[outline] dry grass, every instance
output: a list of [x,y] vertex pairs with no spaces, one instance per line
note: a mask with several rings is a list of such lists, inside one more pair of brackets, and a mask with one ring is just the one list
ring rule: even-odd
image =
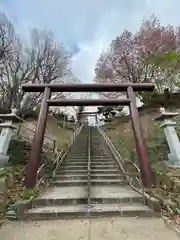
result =
[[[162,204],[162,207],[166,209],[166,213],[170,219],[180,224],[180,185],[180,169],[169,168],[164,165],[164,161],[166,161],[168,156],[169,150],[164,134],[163,129],[159,128],[158,124],[152,120],[155,116],[159,115],[158,109],[145,114],[140,114],[140,118],[144,133],[145,139],[147,144],[149,160],[156,176],[156,188],[152,189],[149,193],[154,196],[158,198]],[[136,152],[135,143],[132,130],[131,121],[126,119],[119,118],[104,126],[104,129],[113,142],[123,158],[128,161],[136,161],[138,164],[138,157]],[[180,137],[180,116],[176,117],[177,126],[176,128],[178,136]],[[180,109],[176,109],[177,112],[180,112]]]
[[[24,138],[16,139],[12,139],[8,152],[9,157],[10,155],[10,160],[8,165],[4,170],[9,174],[13,175],[14,183],[9,189],[8,194],[8,203],[14,202],[20,199],[23,199],[26,194],[24,186],[24,176],[28,159],[31,149],[31,145],[34,135],[36,125],[36,121],[29,120],[25,121],[21,127],[19,135]],[[44,140],[44,144],[49,152],[42,152],[42,161],[46,159],[53,160],[53,154],[52,150],[53,146],[53,140],[56,140],[56,146],[59,150],[63,150],[67,145],[67,143],[71,137],[73,132],[73,128],[69,129],[70,128],[62,128],[62,123],[58,120],[51,116],[48,116],[45,139]],[[42,182],[39,191],[44,191],[46,188],[46,182]],[[78,126],[74,125],[74,129]]]
[[[66,144],[70,138],[73,132],[76,128],[77,127],[76,123],[72,128],[62,128],[62,121],[58,120],[52,116],[48,116],[46,130],[44,141],[44,145],[45,145],[51,149],[53,148],[53,140],[56,140],[56,146],[58,149],[62,149]],[[36,126],[37,121],[30,119],[26,121],[25,121],[22,126],[20,132],[21,135],[24,136],[28,137],[30,141],[32,141],[34,134],[34,133]]]

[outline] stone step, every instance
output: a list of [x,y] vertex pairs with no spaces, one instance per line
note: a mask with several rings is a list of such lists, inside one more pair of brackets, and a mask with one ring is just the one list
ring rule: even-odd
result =
[[51,206],[68,205],[73,205],[84,204],[88,204],[88,197],[86,196],[87,197],[79,198],[36,198],[34,201],[35,208],[36,207]]
[[[58,180],[54,179],[56,180],[52,181],[52,184],[56,186],[77,186],[84,185],[88,184],[88,180],[84,179],[75,179],[71,180],[67,179],[63,180]],[[123,185],[125,184],[125,180],[121,179],[91,179],[90,182],[91,185]]]
[[[100,174],[95,173],[91,173],[91,179],[98,178],[106,179],[107,178],[115,178],[113,179],[119,178],[117,179],[122,178],[124,178],[124,175],[122,173],[118,172],[119,173],[98,173]],[[87,175],[87,170],[86,172],[78,173],[75,171],[70,173],[69,172],[67,173],[62,172],[59,174],[60,173],[56,173],[56,177],[75,177],[73,176],[86,177]]]
[[118,169],[91,169],[91,174],[102,174],[100,173],[109,174],[120,174],[118,173],[122,174],[122,172]]
[[80,156],[79,155],[75,156],[67,155],[65,159],[71,160],[75,160],[78,159],[76,160],[80,159],[78,160],[82,159],[83,160],[88,159],[88,155]]
[[111,197],[113,198],[104,197],[106,198],[91,198],[90,201],[92,205],[97,204],[113,204],[126,203],[131,205],[133,203],[138,203],[143,205],[144,201],[143,203],[143,197],[125,197],[117,198]]
[[[103,159],[101,158],[106,159],[112,159],[112,157],[107,154],[98,154],[94,155],[91,155],[91,158]],[[78,154],[70,153],[72,154],[67,154],[67,157],[74,158],[84,158],[88,156],[87,152],[86,154],[82,154],[76,153]]]
[[113,160],[114,161],[112,157],[108,156],[103,156],[101,155],[97,156],[99,155],[93,156],[91,154],[91,159],[94,160],[105,160],[112,161]]
[[87,154],[87,145],[85,146],[81,144],[81,147],[74,147],[69,150],[68,154],[74,154],[72,155],[77,154],[75,155],[79,154],[82,155],[83,154]]
[[[88,204],[88,198],[89,197],[85,196],[82,198],[49,198],[42,198],[40,197],[35,199],[34,202],[34,206],[37,207],[48,206],[67,205],[73,205],[84,204]],[[140,196],[130,196],[126,195],[128,196],[124,196],[117,198],[112,197],[110,198],[107,197],[103,198],[92,197],[91,196],[90,201],[92,205],[97,204],[109,204],[130,203],[128,204],[137,203],[142,203],[143,205],[143,198]]]
[[91,166],[96,165],[103,165],[101,166],[108,165],[112,165],[116,167],[118,166],[116,162],[110,161],[111,162],[101,161],[90,161],[90,165],[93,165]]
[[93,140],[99,140],[99,138],[102,142],[102,138],[100,134],[99,133],[95,134],[97,133],[92,133],[91,136]]
[[81,147],[81,143],[83,147],[84,146],[87,146],[88,142],[88,139],[86,138],[78,138],[80,139],[75,139],[77,140],[73,143],[75,144],[70,147],[73,148],[74,146]]
[[[107,166],[112,166],[116,167],[119,166],[115,163],[111,162],[102,162],[98,161],[100,162],[90,162],[90,166],[102,166],[100,167]],[[64,162],[59,166],[86,166],[88,165],[88,161],[84,162],[75,162],[67,161],[69,162]]]
[[[109,163],[117,164],[117,162],[112,159],[94,159],[90,158],[90,162],[93,163],[106,163],[111,164]],[[87,163],[88,161],[88,157],[83,159],[77,159],[79,158],[75,159],[70,159],[66,158],[63,162],[64,163],[72,162],[73,163],[82,163],[86,162]]]
[[66,158],[63,162],[63,163],[70,162],[74,163],[79,162],[85,163],[83,162],[87,163],[88,161],[88,155],[87,157],[83,159],[81,158],[72,158],[74,159],[70,158]]
[[77,139],[71,147],[71,149],[75,148],[75,147],[79,148],[83,147],[87,147],[88,143],[88,139],[80,138],[82,139]]
[[107,148],[105,149],[106,145],[105,144],[101,139],[96,139],[98,140],[92,139],[91,142],[91,148],[93,149],[98,148],[98,150],[104,149],[107,151]]
[[102,137],[100,135],[96,135],[92,134],[91,136],[91,140],[94,141],[101,141],[102,143]]
[[[68,162],[77,163],[88,163],[88,157],[83,159],[79,158],[70,159],[72,158],[67,158],[62,162],[65,163],[70,163]],[[109,163],[114,164],[118,165],[117,164],[117,162],[112,159],[102,159],[104,158],[100,159],[92,159],[91,157],[90,162],[93,163],[106,163],[111,164]]]
[[99,157],[103,156],[106,157],[110,157],[108,158],[112,157],[110,153],[108,152],[103,151],[91,150],[91,156],[93,157],[97,157],[95,156]]
[[61,162],[63,163],[59,166],[65,166],[70,165],[68,166],[73,165],[75,166],[80,165],[88,165],[88,161],[87,160],[85,161],[81,162],[83,161],[78,162],[80,161],[75,162],[77,161],[67,161]]
[[[77,138],[76,137],[76,142],[75,140],[74,145],[79,146],[81,146],[77,144],[82,143],[84,146],[86,142],[87,145],[88,141],[88,136],[84,135],[82,135],[80,136]],[[73,146],[72,145],[72,147],[73,147]]]
[[[73,173],[74,174],[70,173],[72,174],[56,174],[55,178],[56,180],[61,179],[87,179],[88,176],[87,173],[83,174]],[[124,179],[124,176],[121,174],[91,174],[90,179]]]
[[63,169],[58,169],[56,172],[57,176],[59,174],[81,174],[89,172],[88,171],[88,169],[70,169],[66,170],[68,169],[61,170]]
[[85,161],[83,162],[77,162],[73,161],[75,162],[70,161],[66,162],[64,162],[59,166],[73,166],[71,167],[76,166],[87,166],[88,165],[88,161],[86,159],[86,163]]
[[58,176],[56,177],[61,176],[73,176],[71,177],[76,176],[87,176],[88,172],[87,170],[85,171],[79,171],[81,172],[77,171],[79,172],[75,171],[67,172],[62,172],[61,170],[60,174],[58,171],[55,176]]
[[68,153],[68,154],[77,155],[83,155],[81,154],[87,155],[87,146],[83,146],[85,147],[82,147],[82,149],[78,148],[71,149]]
[[82,180],[84,180],[82,179],[87,180],[88,179],[88,175],[86,174],[80,174],[78,175],[77,173],[73,175],[65,174],[67,175],[59,175],[59,174],[55,176],[55,180],[67,180],[65,179],[72,180],[79,180],[77,179]]
[[98,178],[103,179],[124,179],[124,176],[123,175],[119,173],[120,174],[107,174],[109,173],[105,174],[94,174],[92,173],[90,177],[92,179],[100,179]]
[[[88,156],[88,155],[87,151],[80,150],[76,149],[75,148],[72,152],[70,151],[68,152],[68,156],[75,157],[79,156],[80,157],[86,156],[84,157]],[[84,147],[84,149],[87,149],[87,147]]]
[[[105,156],[103,157],[109,157],[110,158],[111,157],[110,153],[107,152],[106,154],[103,150],[102,152],[96,152],[93,154],[90,155],[93,157],[97,157],[95,156],[99,157],[103,156],[101,157]],[[82,152],[69,152],[68,155],[73,156],[82,156],[82,157],[86,155],[88,155],[87,150],[86,150]]]
[[88,166],[86,165],[82,166],[84,165],[75,166],[77,165],[71,166],[67,166],[69,165],[65,166],[60,166],[60,169],[63,170],[80,170],[87,169]]
[[[119,165],[115,162],[111,161],[112,162],[97,161],[93,162],[95,161],[91,161],[89,162],[93,165],[112,165],[116,167]],[[81,165],[78,163],[82,163],[82,165],[86,164],[88,163],[88,159],[87,159],[83,161],[73,161],[71,160],[63,161],[61,165],[66,164],[66,165],[70,164],[75,166],[75,165],[79,164],[77,165]]]
[[[62,174],[69,173],[67,174],[78,173],[87,173],[87,169],[71,169],[63,168],[65,169],[60,168],[56,170],[56,174]],[[109,174],[116,174],[114,173],[118,174],[122,172],[118,169],[91,169],[91,173],[94,174],[102,174],[100,173]]]
[[[72,170],[79,169],[77,170],[85,169],[89,166],[86,164],[84,165],[66,165],[66,166],[64,165],[60,165],[60,169],[63,170]],[[112,165],[91,165],[91,170],[96,170],[94,169],[99,170],[99,169],[102,170],[106,170],[104,169],[108,170],[112,170],[112,169],[116,170],[116,167],[118,171],[118,168],[116,166]]]
[[77,205],[52,206],[40,207],[34,208],[30,210],[25,212],[24,217],[24,219],[33,220],[42,220],[63,219],[81,218],[106,217],[118,216],[121,217],[155,217],[158,215],[157,214],[153,212],[150,208],[141,204],[135,203],[129,205],[126,203],[123,203],[119,204],[98,204],[92,205],[90,209],[88,208],[87,204]]
[[91,166],[92,171],[94,169],[116,169],[117,168],[118,169],[116,165],[110,164],[112,165],[102,165],[99,164],[95,165],[91,165]]
[[84,159],[85,157],[85,160],[88,156],[88,154],[86,153],[83,155],[82,155],[78,153],[76,155],[72,154],[69,153],[66,157],[67,158],[74,159],[79,158],[80,159]]
[[80,156],[78,157],[82,156],[81,157],[88,155],[88,153],[87,152],[81,153],[74,153],[76,152],[67,154],[67,156]]
[[[55,178],[53,182],[52,180],[52,184],[55,186],[78,186],[87,185],[88,183],[89,182],[85,179],[80,179],[74,180],[76,179],[70,180],[57,180]],[[71,191],[70,188],[69,191]]]

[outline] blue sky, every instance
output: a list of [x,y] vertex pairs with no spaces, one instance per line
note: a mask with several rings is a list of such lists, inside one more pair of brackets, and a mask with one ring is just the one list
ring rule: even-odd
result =
[[130,30],[135,31],[139,26],[143,17],[155,13],[163,24],[167,24],[180,25],[180,16],[179,12],[180,6],[180,0],[64,0],[53,0],[49,1],[45,0],[0,0],[0,11],[4,11],[16,26],[18,32],[25,39],[27,38],[29,29],[33,27],[42,28],[49,28],[54,32],[58,41],[62,41],[71,49],[79,50],[78,54],[75,54],[72,60],[72,66],[74,74],[84,82],[91,82],[94,76],[94,66],[101,51],[107,47],[112,39],[113,39],[118,35],[126,28]]

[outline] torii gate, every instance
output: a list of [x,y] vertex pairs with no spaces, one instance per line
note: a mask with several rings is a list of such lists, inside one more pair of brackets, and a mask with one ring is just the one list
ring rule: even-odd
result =
[[[150,188],[153,186],[153,179],[152,170],[150,165],[148,161],[148,157],[146,144],[143,135],[143,133],[136,104],[136,97],[134,92],[149,91],[154,91],[154,84],[126,83],[128,84],[26,84],[22,86],[22,90],[26,92],[39,92],[43,93],[43,98],[41,104],[38,120],[32,144],[32,148],[28,162],[27,167],[25,179],[25,184],[26,188],[34,188],[36,181],[37,172],[40,164],[40,155],[45,133],[48,110],[49,106],[95,106],[99,105],[106,106],[116,106],[120,105],[125,106],[129,106],[136,147],[139,159],[142,180],[145,187]],[[92,99],[88,100],[76,99],[71,99],[51,100],[51,92],[126,92],[127,98],[121,99],[112,100]]]
[[97,116],[97,112],[93,111],[95,112],[83,112],[79,113],[80,115],[87,116],[94,116],[95,118],[96,125],[98,123]]

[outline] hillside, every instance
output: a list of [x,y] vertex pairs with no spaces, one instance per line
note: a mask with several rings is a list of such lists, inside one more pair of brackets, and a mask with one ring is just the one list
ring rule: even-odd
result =
[[[167,146],[164,135],[163,130],[158,127],[158,124],[153,121],[154,117],[159,115],[159,108],[149,108],[151,109],[146,109],[140,110],[139,115],[140,113],[140,120],[143,128],[143,132],[148,146],[149,158],[152,164],[157,164],[157,158],[159,162],[161,160],[165,160],[165,159],[167,155]],[[122,116],[124,117],[119,117],[114,120],[103,127],[113,141],[116,146],[119,150],[124,158],[129,160],[129,158],[136,158],[135,143],[133,135],[132,127],[131,123],[130,116]],[[180,123],[178,127],[177,125],[177,129],[180,135]],[[156,153],[153,151],[156,150]],[[178,111],[180,112],[180,108]],[[157,153],[158,151],[158,155],[157,157]]]
[[[149,160],[153,169],[154,176],[156,184],[156,188],[152,189],[151,191],[147,190],[146,191],[159,199],[163,207],[166,211],[166,215],[170,216],[170,218],[178,217],[178,222],[180,218],[180,169],[175,169],[166,167],[162,161],[167,160],[168,153],[169,151],[164,134],[163,129],[159,128],[158,124],[153,121],[153,118],[159,115],[159,108],[149,108],[147,109],[141,109],[139,113],[141,122],[143,129],[144,135],[147,143]],[[127,172],[135,172],[131,163],[134,162],[138,165],[138,159],[135,148],[135,144],[131,125],[130,116],[123,116],[115,119],[111,122],[107,124],[103,127],[106,132],[120,153],[125,162],[125,168]],[[180,115],[175,118],[177,125],[176,129],[180,139]],[[180,113],[180,108],[169,108],[168,110],[172,110]]]
[[[67,123],[64,129],[63,126],[63,121],[59,120],[54,117],[50,115],[49,114],[47,121],[46,131],[44,141],[44,145],[45,145],[50,149],[52,149],[54,139],[56,142],[56,147],[59,149],[63,148],[63,147],[67,142],[75,129],[76,129],[77,125],[78,124],[73,124]],[[34,134],[35,129],[37,120],[31,119],[27,119],[23,124],[20,130],[20,134],[23,136],[28,137],[29,140],[32,141]]]
[[[12,212],[12,210],[8,211],[7,206],[11,206],[14,207],[14,203],[20,199],[29,199],[35,193],[30,191],[26,191],[24,187],[24,176],[27,162],[30,154],[32,141],[36,124],[36,120],[30,119],[24,121],[20,128],[17,126],[18,131],[16,132],[10,144],[7,155],[11,157],[9,160],[8,165],[0,169],[0,221],[2,213],[6,212]],[[65,128],[62,128],[63,122],[59,120],[52,116],[48,116],[47,126],[46,131],[45,139],[44,140],[41,158],[41,164],[46,163],[43,172],[50,177],[51,177],[53,171],[54,164],[52,163],[55,158],[56,151],[66,150],[68,141],[75,130],[78,126],[77,124],[67,124]],[[44,191],[49,183],[49,181],[42,181],[42,184],[38,187],[38,191]],[[55,152],[53,152],[53,148],[57,148]],[[9,216],[12,218],[15,216]],[[4,185],[7,187],[2,187]]]

